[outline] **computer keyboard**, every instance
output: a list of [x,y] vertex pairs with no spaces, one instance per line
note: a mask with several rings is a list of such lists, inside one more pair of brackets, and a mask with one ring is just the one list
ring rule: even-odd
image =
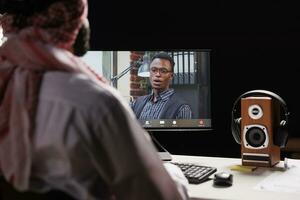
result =
[[216,172],[218,170],[214,167],[208,166],[204,166],[192,163],[184,163],[172,162],[170,163],[174,164],[180,168],[190,184],[197,184],[201,183],[205,181],[209,178],[209,176]]

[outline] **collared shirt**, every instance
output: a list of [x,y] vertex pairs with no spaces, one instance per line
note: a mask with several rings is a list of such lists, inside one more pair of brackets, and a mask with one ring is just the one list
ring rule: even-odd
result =
[[[30,185],[31,190],[40,192],[55,189],[61,190],[77,199],[110,199],[111,189],[123,199],[179,199],[174,185],[164,168],[153,145],[149,145],[149,141],[145,137],[146,133],[135,119],[133,112],[117,91],[110,87],[104,88],[100,87],[83,75],[75,75],[70,73],[56,72],[47,72],[44,77],[41,87],[37,111],[35,132],[32,143],[32,167]],[[187,198],[184,188],[181,184],[178,188],[183,199]]]
[[[174,93],[174,89],[171,89],[160,92],[155,101],[154,100],[154,95],[153,90],[148,100],[141,113],[139,119],[159,119],[163,109],[167,102]],[[178,112],[176,116],[176,119],[190,119],[192,116],[192,112],[190,106],[186,104],[185,104],[180,107]]]

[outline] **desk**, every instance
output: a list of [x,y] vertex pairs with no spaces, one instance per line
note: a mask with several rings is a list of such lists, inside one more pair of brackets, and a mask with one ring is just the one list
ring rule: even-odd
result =
[[[277,192],[265,191],[261,191],[254,189],[257,184],[269,175],[275,170],[271,168],[266,168],[260,167],[252,172],[242,172],[230,170],[230,167],[234,165],[241,165],[241,159],[235,158],[208,157],[196,156],[190,156],[172,155],[173,160],[171,161],[178,162],[187,162],[196,163],[202,165],[207,165],[212,166],[217,168],[218,172],[224,171],[228,171],[233,174],[233,185],[230,187],[217,187],[213,186],[213,179],[197,185],[189,184],[189,190],[190,194],[193,200],[200,199],[219,199],[254,200],[300,200],[300,195],[296,193]],[[283,166],[283,161],[281,161],[277,166]],[[210,177],[213,178],[213,175]]]

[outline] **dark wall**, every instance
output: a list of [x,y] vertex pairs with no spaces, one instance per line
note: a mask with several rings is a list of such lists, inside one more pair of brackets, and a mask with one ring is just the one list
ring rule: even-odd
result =
[[96,1],[90,1],[89,19],[92,31],[91,46],[93,50],[138,50],[182,48],[212,48],[212,109],[214,130],[209,132],[193,133],[178,132],[170,133],[154,133],[162,144],[173,153],[200,155],[229,156],[239,157],[240,153],[240,146],[236,144],[231,134],[230,123],[233,102],[244,92],[254,89],[264,89],[273,91],[282,97],[286,102],[290,112],[289,127],[291,137],[300,137],[300,129],[298,119],[300,120],[300,105],[298,101],[298,73],[300,65],[300,14],[294,5],[280,1],[265,1],[261,3],[238,4],[225,1],[215,1],[199,2],[195,5],[190,3],[176,5],[162,2],[156,3],[152,1],[140,5],[126,2],[119,3],[111,1],[104,3]]

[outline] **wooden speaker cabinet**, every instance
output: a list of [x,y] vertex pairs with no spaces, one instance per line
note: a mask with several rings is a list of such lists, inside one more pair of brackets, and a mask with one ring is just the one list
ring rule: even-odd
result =
[[280,161],[280,147],[275,145],[273,141],[274,141],[275,133],[277,130],[280,123],[280,105],[277,101],[270,97],[247,97],[247,98],[241,98],[241,147],[242,165],[249,166],[256,166],[271,167]]

